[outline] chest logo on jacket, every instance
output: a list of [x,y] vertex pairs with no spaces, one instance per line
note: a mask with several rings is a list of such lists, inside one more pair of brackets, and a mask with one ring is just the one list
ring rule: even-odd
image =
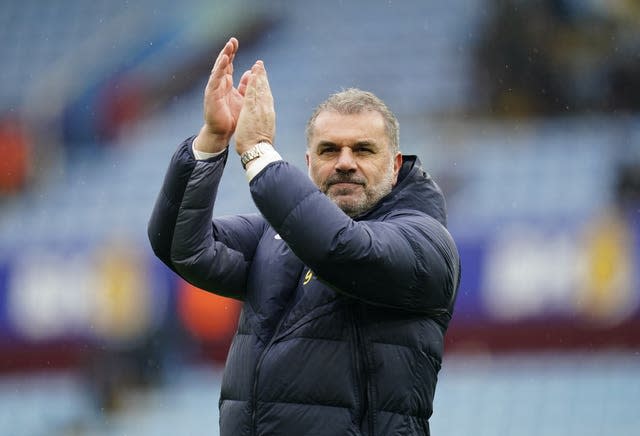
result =
[[306,274],[304,278],[303,285],[307,285],[311,280],[314,276],[313,271],[310,269],[309,269]]

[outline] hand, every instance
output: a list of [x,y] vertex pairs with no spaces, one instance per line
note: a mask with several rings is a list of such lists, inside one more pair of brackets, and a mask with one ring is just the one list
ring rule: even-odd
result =
[[239,116],[235,136],[237,153],[241,154],[258,143],[264,142],[274,143],[275,133],[275,112],[273,99],[263,62],[259,60],[252,66],[244,94],[244,99],[242,109]]
[[236,127],[242,106],[244,95],[249,77],[249,70],[242,77],[236,90],[233,85],[233,61],[239,45],[237,38],[230,38],[219,54],[212,69],[204,94],[204,124],[195,140],[194,145],[197,150],[208,152],[218,152],[224,150],[229,143]]

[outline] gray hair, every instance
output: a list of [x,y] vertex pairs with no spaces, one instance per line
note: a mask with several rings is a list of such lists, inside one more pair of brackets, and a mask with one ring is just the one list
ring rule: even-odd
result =
[[358,114],[368,111],[375,111],[381,114],[385,124],[385,128],[390,144],[390,149],[394,155],[399,149],[399,124],[396,117],[383,101],[372,93],[355,88],[350,88],[333,94],[327,99],[316,107],[307,123],[305,131],[308,146],[313,132],[314,125],[317,118],[321,112],[328,111],[334,112],[345,115]]

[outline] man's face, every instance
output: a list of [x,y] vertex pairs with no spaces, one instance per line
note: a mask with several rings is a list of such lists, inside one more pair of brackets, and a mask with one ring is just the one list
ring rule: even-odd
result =
[[345,115],[330,111],[324,111],[319,114],[314,123],[306,158],[310,177],[322,191],[338,205],[344,212],[353,217],[362,213],[374,206],[381,198],[388,194],[396,183],[402,160],[401,153],[392,154],[382,115],[375,111],[365,111],[361,113]]

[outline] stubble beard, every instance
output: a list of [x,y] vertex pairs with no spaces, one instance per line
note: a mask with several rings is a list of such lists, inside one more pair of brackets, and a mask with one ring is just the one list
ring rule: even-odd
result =
[[[393,188],[394,182],[394,177],[393,166],[391,165],[377,185],[373,186],[366,183],[366,180],[355,178],[347,174],[343,175],[334,175],[328,178],[322,186],[322,192],[326,195],[344,212],[349,216],[353,218],[367,211],[377,204],[383,197],[390,193]],[[350,191],[343,189],[330,191],[331,186],[341,181],[344,182],[353,182],[361,185],[363,189],[360,194],[356,196],[346,196]],[[354,190],[359,188],[350,188]]]

